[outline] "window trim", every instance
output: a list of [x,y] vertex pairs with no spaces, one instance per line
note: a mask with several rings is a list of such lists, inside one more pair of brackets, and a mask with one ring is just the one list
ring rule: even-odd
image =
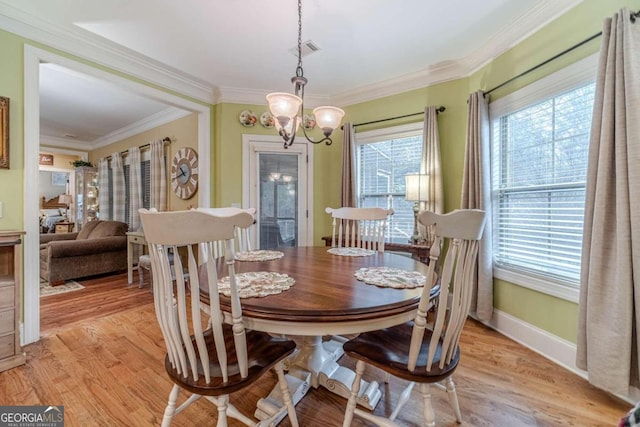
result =
[[[595,81],[599,54],[593,54],[568,66],[489,104],[489,110],[491,129],[493,129],[494,118],[503,116],[517,111],[538,102]],[[493,259],[493,277],[526,288],[545,294],[575,303],[579,303],[580,287],[569,282],[540,276],[515,269],[506,268],[497,266]],[[495,198],[492,193],[492,203]],[[493,132],[490,139],[493,140]]]
[[[359,172],[359,165],[357,153],[359,147],[368,144],[383,142],[395,139],[401,139],[419,136],[424,138],[424,121],[420,121],[411,123],[382,128],[363,132],[356,132],[354,135],[354,141],[352,149],[352,156],[354,159],[354,170],[356,191],[357,205],[359,205],[361,197],[360,191]],[[384,193],[392,197],[405,198],[406,193],[399,193]],[[413,211],[410,216],[413,218]],[[391,233],[388,228],[387,232]],[[419,169],[414,172],[419,172]]]

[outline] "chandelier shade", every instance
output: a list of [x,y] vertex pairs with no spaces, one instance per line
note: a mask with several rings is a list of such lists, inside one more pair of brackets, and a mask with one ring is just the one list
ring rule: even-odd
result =
[[333,130],[339,126],[345,113],[342,109],[336,107],[328,106],[322,106],[314,109],[313,112],[315,116],[317,125],[322,129],[326,135],[328,129],[329,130],[328,134],[330,135]]
[[[286,148],[292,145],[299,127],[301,120],[297,113],[304,114],[304,88],[308,81],[304,76],[302,65],[302,50],[301,46],[302,28],[302,11],[301,0],[298,0],[298,39],[297,44],[298,62],[295,75],[290,79],[294,86],[294,94],[279,92],[270,93],[266,97],[270,112],[276,120],[276,129],[284,141],[284,147]],[[320,140],[316,141],[309,137],[304,126],[302,128],[305,138],[310,142],[314,144],[325,142],[326,145],[331,145],[332,141],[329,137],[335,129],[339,127],[345,112],[340,108],[329,106],[324,106],[313,109],[317,124],[322,130],[325,137]]]
[[280,117],[285,117],[292,120],[298,113],[303,102],[301,98],[293,94],[281,92],[274,92],[276,93],[271,93],[266,96],[269,107],[271,113],[276,119]]

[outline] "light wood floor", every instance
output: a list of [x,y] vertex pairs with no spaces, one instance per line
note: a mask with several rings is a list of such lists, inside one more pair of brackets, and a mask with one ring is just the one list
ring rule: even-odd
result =
[[[163,369],[164,345],[156,322],[151,295],[148,290],[126,285],[126,274],[81,281],[85,289],[42,299],[42,340],[26,347],[27,365],[0,373],[0,405],[64,405],[66,426],[159,426],[171,385]],[[462,357],[455,378],[464,426],[612,426],[630,409],[630,405],[592,387],[584,380],[473,320],[468,320],[461,343]],[[296,408],[301,427],[340,426],[345,401],[322,389],[312,389]],[[214,426],[216,411],[209,402],[199,401],[174,419],[174,426]],[[256,400],[275,384],[274,375],[268,374],[250,391],[231,396],[232,402],[250,416]],[[437,426],[457,426],[443,392],[433,390]],[[403,426],[421,426],[419,394],[414,390],[413,400],[398,418]],[[402,384],[393,380],[389,385],[382,385],[383,397],[375,413],[390,413],[390,401],[395,401]],[[369,368],[365,374],[365,379],[382,381],[382,373]],[[353,427],[370,425],[360,420],[354,420]],[[237,422],[231,421],[230,426],[240,426]],[[280,425],[290,426],[286,419]],[[351,360],[341,360],[351,366]]]

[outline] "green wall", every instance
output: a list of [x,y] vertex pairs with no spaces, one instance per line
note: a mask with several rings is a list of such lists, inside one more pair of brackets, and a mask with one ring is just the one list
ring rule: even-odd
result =
[[22,39],[4,31],[0,31],[0,51],[3,55],[3,59],[0,63],[0,96],[10,98],[9,149],[10,170],[0,169],[0,199],[3,203],[3,216],[0,220],[0,230],[21,230],[23,226],[23,171],[24,167],[23,156],[23,107],[24,103],[23,90],[23,46]]
[[[459,207],[466,127],[467,95],[479,89],[488,90],[601,30],[602,20],[626,5],[636,11],[640,8],[640,0],[585,0],[576,7],[517,45],[468,77],[404,93],[346,107],[345,121],[358,123],[422,111],[426,105],[443,105],[447,110],[438,117],[440,136],[446,211]],[[4,54],[0,65],[0,95],[11,98],[10,122],[11,170],[0,170],[0,199],[4,204],[4,216],[0,220],[0,229],[21,229],[23,225],[23,46],[27,40],[0,30],[0,50]],[[240,202],[242,193],[241,158],[243,133],[276,134],[258,125],[248,129],[238,123],[238,114],[244,109],[251,109],[258,115],[266,110],[266,105],[250,105],[223,103],[212,107],[212,148],[211,152],[212,178],[211,200],[213,206],[222,206]],[[496,281],[494,301],[496,308],[562,338],[575,342],[577,327],[577,305],[502,281]],[[314,240],[320,244],[320,236],[330,233],[330,220],[324,212],[324,206],[337,206],[340,202],[340,175],[342,142],[342,132],[338,130],[334,134],[332,146],[314,146]],[[601,39],[597,39],[573,52],[506,86],[492,94],[493,99],[506,95],[581,58],[598,51]],[[33,42],[37,46],[71,58],[71,56]],[[362,126],[357,131],[365,131],[374,128]],[[391,126],[408,121],[387,122]],[[128,78],[120,73],[97,67]],[[73,58],[84,63],[90,62]]]

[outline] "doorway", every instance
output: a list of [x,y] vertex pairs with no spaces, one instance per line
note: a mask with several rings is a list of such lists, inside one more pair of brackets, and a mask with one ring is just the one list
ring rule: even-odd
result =
[[259,249],[274,249],[297,246],[307,246],[312,240],[312,219],[310,214],[312,207],[311,189],[312,163],[310,158],[312,151],[306,143],[295,143],[285,150],[279,137],[252,135],[243,135],[243,182],[249,184],[243,186],[243,206],[248,207],[257,207],[256,227],[253,227],[253,240]]
[[23,277],[24,289],[24,321],[20,335],[22,345],[38,341],[40,337],[39,253],[39,220],[38,185],[33,185],[39,174],[38,155],[40,143],[39,104],[39,69],[41,61],[55,63],[75,71],[108,81],[133,92],[197,114],[198,120],[198,149],[200,154],[201,182],[198,194],[198,206],[210,207],[210,175],[209,171],[210,145],[210,107],[171,94],[157,89],[75,61],[29,45],[25,45],[24,54],[24,184],[23,198],[24,202],[24,228],[26,232],[24,239]]

